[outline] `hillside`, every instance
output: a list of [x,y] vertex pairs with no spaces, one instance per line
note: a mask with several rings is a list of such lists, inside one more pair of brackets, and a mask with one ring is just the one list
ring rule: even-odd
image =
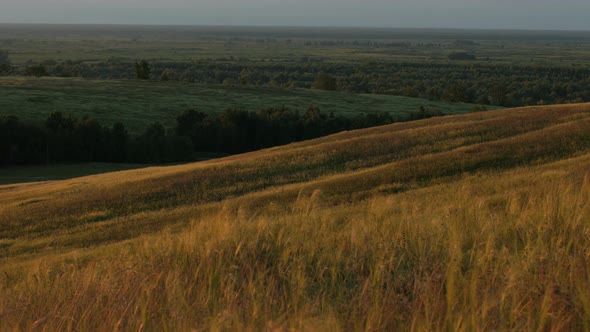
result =
[[127,329],[168,330],[213,329],[392,330],[589,329],[590,313],[590,156],[590,103],[492,111],[423,120],[337,134],[328,137],[210,161],[177,166],[145,168],[59,181],[0,186],[0,269],[6,280],[0,287],[0,329]]
[[44,121],[51,112],[59,111],[65,113],[70,113],[78,117],[90,116],[106,124],[122,121],[132,132],[140,132],[156,120],[167,126],[173,126],[178,115],[190,108],[209,113],[218,113],[230,108],[237,108],[255,111],[261,108],[286,106],[295,111],[304,112],[309,105],[314,104],[325,114],[333,113],[351,117],[363,112],[388,112],[393,115],[403,116],[417,111],[421,105],[432,111],[439,111],[445,114],[460,114],[470,112],[476,105],[470,104],[437,102],[424,99],[384,95],[356,94],[314,90],[192,84],[184,82],[149,82],[133,80],[93,80],[74,78],[44,78],[0,77],[0,98],[3,103],[0,109],[0,116],[15,115],[24,120]]

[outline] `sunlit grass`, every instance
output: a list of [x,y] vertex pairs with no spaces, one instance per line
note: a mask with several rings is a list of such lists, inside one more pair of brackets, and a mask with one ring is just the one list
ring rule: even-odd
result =
[[[294,201],[274,203],[255,211],[248,211],[237,205],[221,204],[218,212],[202,217],[193,217],[189,227],[179,232],[169,231],[123,243],[46,259],[7,270],[0,307],[5,328],[30,328],[94,330],[131,329],[261,329],[271,327],[322,330],[448,329],[452,330],[495,329],[587,329],[590,316],[590,276],[587,269],[590,259],[590,179],[578,180],[582,174],[552,174],[544,169],[507,173],[501,177],[477,175],[455,183],[392,196],[378,196],[352,205],[330,207],[318,191],[309,196],[302,195]],[[533,188],[526,183],[540,175]]]
[[48,183],[0,186],[0,274],[0,330],[341,330],[590,330],[590,148],[587,105],[526,109],[427,120],[341,134],[278,148],[196,164],[135,170]]

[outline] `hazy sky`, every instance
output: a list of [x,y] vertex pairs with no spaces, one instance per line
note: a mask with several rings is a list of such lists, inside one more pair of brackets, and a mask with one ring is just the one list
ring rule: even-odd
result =
[[590,30],[590,0],[0,0],[0,23],[14,22],[41,23],[101,23],[209,25],[272,25],[295,26],[358,26],[381,27],[435,27],[458,28],[555,29]]

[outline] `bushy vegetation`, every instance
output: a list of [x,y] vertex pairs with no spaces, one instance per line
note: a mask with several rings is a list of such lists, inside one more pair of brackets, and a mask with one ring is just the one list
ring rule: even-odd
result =
[[11,69],[11,62],[9,58],[8,52],[0,49],[0,74],[8,73]]
[[[586,87],[590,84],[590,69],[583,67],[532,64],[474,63],[428,63],[418,62],[364,61],[353,63],[305,62],[274,64],[244,61],[202,61],[195,62],[175,62],[153,61],[150,66],[153,77],[209,84],[241,85],[250,86],[311,88],[359,93],[385,94],[448,101],[511,107],[542,104],[554,104],[590,101],[590,93]],[[75,71],[81,77],[97,79],[130,79],[136,77],[133,62],[112,60],[108,62],[75,64]],[[56,64],[47,68],[50,75],[71,77],[72,62]],[[32,66],[21,73],[17,70],[14,74],[28,74],[33,68],[35,75],[40,76],[38,66]]]
[[114,173],[59,182],[0,187],[2,273],[5,281],[0,284],[0,329],[103,330],[123,329],[170,330],[210,329],[345,330],[588,330],[590,315],[589,235],[590,201],[590,159],[589,106],[578,105],[488,112],[403,123],[343,133],[277,148],[201,163]]
[[[44,27],[47,31],[42,35],[31,26],[4,26],[0,34],[0,67],[3,56],[10,65],[2,74],[71,77],[76,76],[93,79],[144,79],[192,82],[230,86],[250,86],[337,90],[349,92],[393,95],[501,106],[519,106],[590,101],[588,89],[590,73],[590,35],[585,32],[547,32],[430,30],[368,29],[317,29],[313,31],[296,28],[231,28],[211,29],[204,27],[170,27],[166,28],[128,27]],[[71,36],[72,29],[78,33],[77,39]]]
[[455,52],[448,55],[449,60],[476,60],[476,56],[472,54],[470,54],[466,52]]
[[173,81],[166,82],[142,80],[92,80],[76,78],[32,77],[2,77],[0,81],[0,98],[2,102],[0,116],[16,116],[23,121],[44,122],[51,113],[58,112],[71,115],[77,118],[90,117],[109,127],[118,122],[124,123],[131,135],[141,134],[149,125],[158,122],[167,128],[173,128],[176,124],[176,116],[189,109],[195,109],[216,118],[226,109],[240,109],[255,112],[262,109],[278,108],[285,107],[292,111],[303,115],[309,105],[315,105],[327,116],[331,114],[351,118],[369,113],[380,113],[387,114],[396,119],[404,119],[415,113],[421,106],[434,113],[455,114],[467,113],[480,108],[495,109],[499,107],[431,101],[425,99],[385,95],[357,94],[334,91],[241,86],[205,85]]

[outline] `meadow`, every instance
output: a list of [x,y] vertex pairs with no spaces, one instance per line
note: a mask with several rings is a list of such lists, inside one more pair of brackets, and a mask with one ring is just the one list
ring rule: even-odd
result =
[[[445,114],[460,114],[472,111],[477,105],[461,103],[453,103],[406,97],[303,89],[267,88],[269,87],[208,85],[183,82],[171,82],[131,80],[94,80],[78,78],[60,78],[0,77],[0,99],[2,103],[0,110],[0,116],[14,115],[20,119],[39,122],[45,121],[52,112],[60,112],[80,118],[86,116],[99,120],[103,124],[109,125],[116,122],[122,122],[134,133],[142,132],[148,125],[158,121],[167,127],[173,127],[176,122],[176,117],[185,111],[192,109],[211,114],[216,114],[232,108],[254,111],[265,108],[285,106],[294,111],[299,111],[302,115],[310,105],[315,105],[326,115],[332,113],[349,117],[364,113],[388,113],[395,116],[405,116],[418,111],[421,106]],[[488,107],[494,109],[499,107]]]
[[199,163],[116,172],[67,180],[0,186],[0,272],[4,281],[0,285],[0,330],[336,330],[590,330],[590,156],[590,104],[579,104],[499,110],[436,118],[340,133],[322,138]]

